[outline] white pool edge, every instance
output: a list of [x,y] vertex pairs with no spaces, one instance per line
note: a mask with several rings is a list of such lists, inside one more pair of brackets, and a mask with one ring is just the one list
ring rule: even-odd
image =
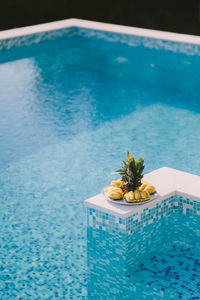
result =
[[69,19],[41,24],[19,28],[6,30],[4,31],[0,31],[0,40],[15,38],[28,35],[57,30],[66,28],[75,27],[80,27],[89,29],[98,30],[117,33],[124,34],[139,36],[164,40],[178,42],[200,45],[200,37],[198,36],[183,34],[154,30],[133,27],[121,25],[116,25],[112,24],[93,21],[84,20],[80,19],[71,18]]
[[195,175],[167,167],[163,167],[145,175],[144,178],[151,183],[156,186],[159,197],[156,199],[143,205],[133,206],[123,206],[118,204],[114,204],[107,201],[101,193],[89,199],[85,200],[85,205],[90,208],[93,208],[100,211],[117,216],[123,218],[127,218],[135,213],[143,211],[146,208],[150,208],[165,199],[175,196],[182,196],[196,201],[200,201],[200,176]]

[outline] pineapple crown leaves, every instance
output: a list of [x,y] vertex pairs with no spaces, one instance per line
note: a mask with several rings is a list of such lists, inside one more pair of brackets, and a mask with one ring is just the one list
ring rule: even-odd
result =
[[122,176],[123,186],[126,191],[135,191],[141,184],[141,180],[143,176],[142,171],[143,173],[144,167],[144,160],[141,158],[139,158],[136,162],[134,156],[133,159],[131,155],[128,151],[127,156],[127,162],[123,161],[124,165],[122,169],[116,170],[114,173],[120,174]]

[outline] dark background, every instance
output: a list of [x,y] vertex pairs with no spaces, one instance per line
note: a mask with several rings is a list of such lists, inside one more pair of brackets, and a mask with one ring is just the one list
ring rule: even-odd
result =
[[173,0],[147,0],[106,0],[99,1],[83,0],[27,0],[0,0],[0,30],[2,30],[47,22],[69,18],[78,18],[125,25],[147,28],[168,31],[200,35],[200,0],[181,1]]

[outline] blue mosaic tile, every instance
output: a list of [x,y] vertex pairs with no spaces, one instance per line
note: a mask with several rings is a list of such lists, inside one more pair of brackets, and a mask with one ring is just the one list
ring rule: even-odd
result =
[[75,27],[70,27],[57,30],[48,31],[30,35],[7,39],[0,41],[0,50],[9,49],[16,47],[30,46],[30,45],[39,43],[46,40],[54,40],[60,37],[66,36],[70,37],[75,35],[79,35],[99,40],[103,39],[110,42],[118,42],[128,45],[132,47],[138,47],[142,45],[147,48],[160,50],[162,49],[176,53],[184,53],[188,55],[200,55],[200,49],[199,45],[196,45],[184,43],[178,43],[171,41],[166,41],[158,39],[141,37],[137,36],[133,36],[126,34],[121,34],[101,31]]
[[18,47],[28,46],[39,43],[46,40],[54,40],[60,37],[62,37],[66,35],[69,36],[69,37],[74,35],[77,34],[78,29],[77,29],[73,27],[71,28],[67,28],[59,30],[55,30],[46,32],[42,32],[40,33],[17,37],[18,38],[13,38],[5,39],[0,41],[0,51]]
[[200,295],[200,275],[199,271],[200,261],[200,221],[199,223],[200,206],[199,202],[179,196],[174,196],[161,201],[161,203],[149,208],[143,209],[140,213],[136,213],[124,219],[104,213],[88,208],[88,264],[89,270],[88,299],[149,299],[191,299]]

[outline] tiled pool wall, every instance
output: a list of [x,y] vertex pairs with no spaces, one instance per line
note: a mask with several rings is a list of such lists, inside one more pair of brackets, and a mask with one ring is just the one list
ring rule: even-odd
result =
[[192,44],[185,40],[180,43],[178,43],[175,41],[166,40],[164,33],[162,39],[156,37],[156,33],[154,33],[155,37],[148,37],[140,35],[138,37],[137,29],[135,29],[136,34],[135,36],[133,32],[131,35],[127,32],[115,32],[105,31],[101,29],[99,25],[99,29],[91,28],[87,28],[87,26],[79,27],[79,22],[75,22],[74,25],[56,29],[52,27],[52,29],[48,31],[43,31],[41,28],[41,32],[32,33],[15,37],[10,38],[0,39],[0,50],[8,50],[12,48],[28,46],[42,42],[48,40],[55,40],[55,39],[67,36],[69,38],[76,35],[80,35],[85,37],[94,38],[98,40],[102,39],[111,42],[119,42],[128,45],[132,47],[137,47],[142,45],[148,48],[155,49],[163,49],[168,51],[184,53],[188,55],[200,55],[200,47],[199,43]]
[[[88,283],[89,299],[93,299],[98,296],[98,299],[107,299],[105,295],[114,299],[130,299],[135,294],[141,293],[145,300],[145,295],[152,296],[153,290],[148,292],[136,282],[128,282],[128,278],[134,274],[139,266],[147,259],[156,255],[159,248],[167,250],[171,248],[172,243],[178,245],[184,242],[189,247],[192,241],[196,240],[195,247],[200,248],[200,230],[195,227],[196,219],[190,216],[200,216],[200,202],[187,198],[181,196],[175,195],[161,201],[153,206],[146,208],[127,217],[123,218],[91,208],[87,208],[87,256],[89,272],[89,279]],[[162,298],[162,290],[156,290],[154,297]],[[185,222],[178,220],[181,215],[185,215]],[[187,218],[191,219],[187,225]],[[181,241],[179,237],[181,231]]]
[[50,31],[45,32],[41,32],[29,35],[21,36],[9,39],[0,40],[0,50],[8,50],[12,48],[27,46],[40,43],[40,42],[48,40],[54,40],[60,37],[66,36],[70,37],[78,33],[78,28],[72,27],[68,28],[66,28]]

